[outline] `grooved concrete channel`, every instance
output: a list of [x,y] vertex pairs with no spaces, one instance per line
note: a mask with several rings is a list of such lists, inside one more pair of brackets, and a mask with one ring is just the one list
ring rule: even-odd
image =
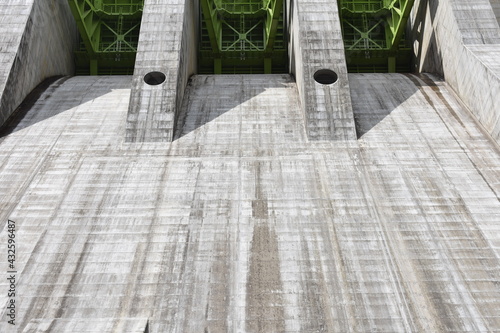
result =
[[[497,146],[454,97],[444,83],[429,76],[373,74],[348,75],[359,139],[348,141],[309,141],[295,83],[286,75],[254,76],[196,76],[189,82],[173,143],[126,143],[125,139],[131,77],[75,77],[54,83],[0,143],[0,200],[2,220],[13,219],[17,224],[18,264],[17,332],[147,332],[217,332],[491,332],[500,330],[500,201],[500,154]],[[7,290],[7,279],[0,279],[0,290]],[[7,304],[7,294],[0,292],[0,304]],[[2,333],[10,329],[2,319]]]

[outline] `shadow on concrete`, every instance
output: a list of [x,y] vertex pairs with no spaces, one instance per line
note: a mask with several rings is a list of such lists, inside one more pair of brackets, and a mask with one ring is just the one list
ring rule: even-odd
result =
[[490,0],[490,3],[492,7],[494,13],[498,23],[499,23],[500,26],[500,0]]
[[349,79],[356,131],[358,139],[370,131],[417,92],[419,88],[412,79],[415,74],[382,74],[349,74]]
[[[435,73],[441,76],[444,76],[442,55],[438,47],[435,33],[432,29],[435,18],[438,5],[436,1],[421,1],[418,6],[418,8],[414,8],[415,12],[415,22],[411,29],[410,35],[412,40],[417,41],[418,45],[414,51],[415,52],[413,61],[414,65],[414,69],[418,72],[422,72]],[[426,36],[427,29],[431,29],[430,36]],[[426,49],[424,55],[424,44],[425,42]],[[430,22],[428,22],[428,18],[430,18]]]
[[174,135],[174,140],[177,140],[190,133],[211,122],[229,111],[234,109],[262,93],[267,89],[274,88],[282,88],[284,84],[294,82],[291,76],[287,74],[279,75],[196,75],[190,78],[185,94],[182,108],[177,119]]
[[23,101],[13,113],[7,120],[0,128],[0,137],[4,137],[16,131],[22,121],[26,116],[30,110],[40,98],[45,91],[53,84],[58,81],[57,86],[58,86],[67,79],[60,76],[54,76],[46,79],[42,82],[29,93]]
[[[349,74],[357,134],[358,139],[371,130],[399,106],[425,85],[435,85],[433,81],[423,74]],[[439,1],[420,0],[413,9],[415,13],[415,21],[409,32],[411,39],[417,42],[414,52],[414,70],[419,73],[432,73],[444,78],[443,59],[433,27],[439,5]],[[376,79],[372,75],[388,75],[380,76]],[[393,75],[400,75],[399,79]]]
[[0,128],[0,139],[5,137],[11,134],[55,116],[110,92],[111,88],[102,89],[98,91],[98,96],[75,90],[75,94],[58,95],[61,103],[49,103],[53,95],[57,93],[58,88],[66,82],[70,77],[55,76],[45,80],[32,90],[19,106],[8,119]]

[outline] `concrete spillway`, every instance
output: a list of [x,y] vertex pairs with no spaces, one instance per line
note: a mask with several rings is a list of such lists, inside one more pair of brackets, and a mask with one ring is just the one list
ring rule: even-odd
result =
[[[76,77],[55,82],[0,141],[0,199],[2,220],[13,219],[18,225],[17,332],[256,332],[445,332],[483,332],[500,330],[499,250],[500,246],[500,154],[497,146],[444,84],[433,77],[395,74],[353,74],[349,76],[358,141],[309,141],[295,82],[287,75],[251,76],[195,76],[188,84],[173,143],[126,143],[126,120],[131,92],[130,77]],[[7,290],[7,280],[1,279],[0,290]],[[1,293],[0,304],[7,304],[7,294]],[[2,332],[12,328],[2,319]]]
[[[102,17],[117,22],[116,45],[126,40],[120,6],[134,6],[135,63],[133,76],[71,77],[86,58],[79,45],[77,27],[67,0],[7,0],[0,8],[0,186],[0,249],[0,332],[180,332],[500,332],[500,86],[498,0],[415,0],[405,31],[414,71],[421,74],[348,74],[341,21],[349,11],[331,0],[284,0],[281,34],[288,55],[287,74],[261,75],[199,75],[203,31],[199,0],[72,1],[73,12],[87,28],[94,47],[110,49],[98,40]],[[105,63],[119,62],[118,54],[99,63],[98,69],[114,73]],[[393,1],[390,10],[396,16],[406,1]],[[372,38],[361,31],[354,43]],[[8,250],[15,239],[15,258]],[[214,54],[214,67],[220,62]]]

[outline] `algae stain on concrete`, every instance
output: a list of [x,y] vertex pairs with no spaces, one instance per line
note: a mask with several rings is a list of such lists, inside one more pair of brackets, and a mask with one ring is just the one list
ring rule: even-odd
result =
[[267,223],[259,223],[255,225],[253,233],[249,269],[249,274],[247,282],[246,332],[281,332],[285,330],[284,321],[284,313],[282,295],[282,286],[280,272],[280,263],[278,249],[278,243],[275,231],[270,229]]

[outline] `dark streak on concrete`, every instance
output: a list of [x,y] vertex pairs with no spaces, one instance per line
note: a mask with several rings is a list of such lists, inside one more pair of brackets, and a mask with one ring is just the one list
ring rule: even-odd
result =
[[282,286],[280,272],[280,264],[278,248],[278,241],[275,232],[269,228],[268,224],[261,224],[254,227],[249,268],[249,274],[247,282],[247,291],[246,326],[247,332],[283,332],[285,328],[284,323],[284,313],[282,295]]
[[72,292],[73,288],[78,288],[79,286],[75,281],[80,275],[83,267],[87,262],[86,258],[89,252],[88,250],[89,244],[89,237],[87,236],[84,244],[77,261],[77,264],[71,275],[71,279],[67,285],[67,288],[64,295],[63,299],[55,316],[55,318],[62,318],[64,313],[69,311],[68,301],[69,295],[74,294]]
[[227,313],[230,313],[230,282],[231,270],[230,251],[229,240],[225,241],[216,242],[214,249],[213,249],[216,259],[211,267],[209,286],[209,293],[207,299],[205,314],[206,325],[205,332],[228,332],[229,330]]
[[[306,319],[301,327],[301,331],[306,332],[323,332],[330,331],[334,327],[329,327],[327,320],[329,317],[328,310],[323,307],[324,302],[323,298],[326,294],[322,287],[318,283],[321,279],[318,278],[318,273],[302,268],[304,276],[300,279],[305,282],[301,287],[303,290],[302,303],[307,306],[301,307]],[[304,255],[303,263],[305,267],[315,267],[307,241],[303,235],[301,237],[301,248]]]
[[267,200],[253,200],[252,203],[252,215],[254,218],[261,219],[267,219],[268,217],[268,209]]
[[268,205],[267,200],[263,191],[262,185],[263,181],[262,182],[262,177],[261,164],[264,162],[255,161],[255,194],[256,200],[252,200],[252,214],[253,218],[260,219],[268,219]]
[[280,263],[277,237],[274,230],[271,230],[268,223],[268,214],[267,199],[263,187],[263,176],[262,165],[265,162],[255,161],[255,194],[256,200],[252,200],[252,216],[256,221],[253,232],[247,284],[246,328],[248,332],[279,332],[284,331],[284,318],[283,301],[281,296],[282,290],[282,286],[280,272]]

